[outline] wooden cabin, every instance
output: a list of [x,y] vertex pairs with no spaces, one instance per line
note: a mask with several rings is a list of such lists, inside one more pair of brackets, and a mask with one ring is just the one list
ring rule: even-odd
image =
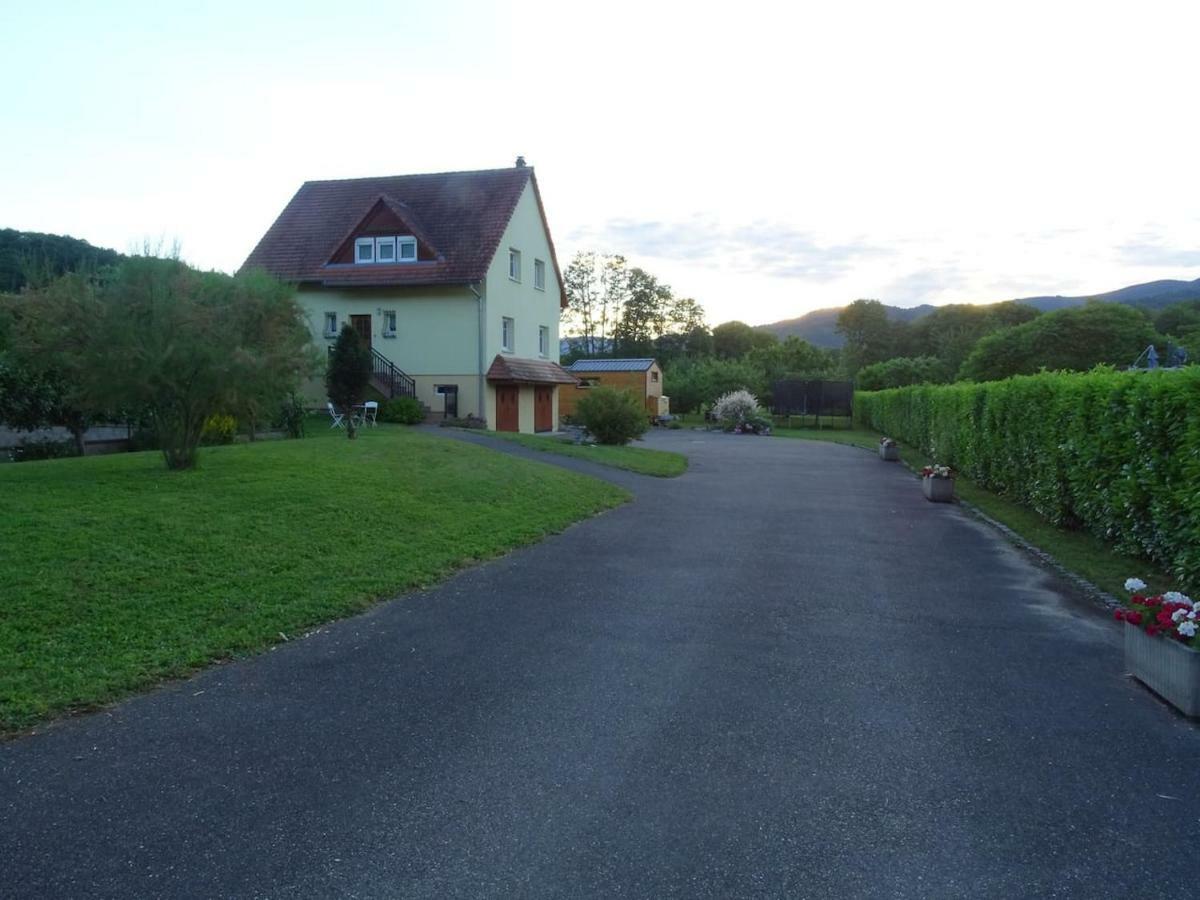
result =
[[644,359],[579,359],[566,369],[580,381],[576,387],[563,386],[559,391],[559,413],[562,417],[573,415],[579,400],[589,389],[600,386],[611,387],[632,393],[643,403],[649,417],[654,418],[669,414],[669,398],[663,394],[663,372],[656,360],[648,358]]

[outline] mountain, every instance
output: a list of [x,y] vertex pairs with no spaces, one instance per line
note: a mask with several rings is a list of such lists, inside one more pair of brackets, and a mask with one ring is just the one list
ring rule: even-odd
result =
[[114,264],[124,257],[117,251],[96,247],[86,241],[65,236],[20,231],[0,228],[0,293],[19,291],[31,275],[35,278],[54,277],[68,271],[91,269]]
[[[781,339],[791,335],[795,335],[817,346],[829,348],[840,347],[843,342],[841,336],[836,333],[836,319],[844,307],[835,307],[816,310],[794,319],[790,319],[756,327],[761,330],[773,332]],[[913,321],[933,311],[936,307],[928,304],[924,304],[916,307],[906,308],[885,305],[889,320],[894,321]]]
[[[1156,310],[1187,300],[1200,299],[1200,278],[1194,281],[1162,280],[1126,287],[1103,294],[1076,297],[1046,296],[1019,298],[1015,302],[1032,306],[1042,311],[1051,311],[1068,307],[1081,306],[1089,300],[1119,303]],[[843,307],[816,310],[797,318],[784,320],[756,327],[775,334],[781,339],[792,334],[818,346],[830,348],[841,346],[843,342],[835,329],[837,317]],[[914,321],[933,311],[937,307],[927,304],[910,308],[885,306],[892,321]]]

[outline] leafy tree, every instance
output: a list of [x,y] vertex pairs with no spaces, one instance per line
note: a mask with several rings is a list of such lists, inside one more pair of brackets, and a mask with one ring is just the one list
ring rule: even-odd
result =
[[950,371],[943,361],[933,356],[897,357],[864,367],[857,373],[856,384],[859,389],[870,391],[919,384],[933,384],[944,383],[950,380]]
[[719,396],[740,389],[747,389],[758,396],[765,395],[767,385],[763,370],[748,360],[724,360],[712,357],[698,358],[681,358],[672,363],[664,372],[664,388],[670,399],[672,411],[678,413],[696,412],[701,406],[713,403]]
[[673,299],[671,288],[643,269],[635,267],[628,272],[626,283],[627,295],[622,307],[621,316],[614,333],[616,353],[621,356],[644,356],[652,352],[654,340],[662,335],[667,327]]
[[363,343],[357,331],[347,322],[341,329],[330,356],[325,376],[326,391],[331,403],[344,414],[348,439],[355,439],[357,430],[354,424],[354,407],[362,403],[370,380],[372,363],[370,351]]
[[893,350],[898,356],[915,358],[929,356],[938,358],[950,373],[956,372],[980,338],[1001,328],[1021,324],[1039,316],[1037,308],[1012,302],[991,305],[949,304],[938,308],[901,328],[901,323],[892,323],[894,341]]
[[586,392],[577,405],[576,415],[590,434],[601,444],[624,445],[647,430],[647,412],[636,396],[629,392],[608,387],[598,387]]
[[259,272],[234,277],[196,271],[176,259],[132,257],[91,279],[71,273],[24,295],[14,333],[27,349],[38,348],[65,385],[72,408],[94,415],[105,409],[144,410],[153,426],[169,469],[192,468],[206,419],[231,408],[257,379],[290,390],[311,370],[312,352],[303,315],[291,288]]
[[959,378],[977,381],[999,380],[1015,374],[1033,374],[1041,369],[1086,371],[1099,364],[1129,365],[1158,337],[1145,313],[1129,306],[1102,302],[1092,302],[1082,307],[1064,309],[1044,314],[1024,324],[1001,330],[982,338],[964,362],[959,373]]
[[89,353],[95,343],[99,311],[91,281],[79,273],[69,273],[38,288],[4,298],[3,308],[7,346],[0,385],[0,419],[15,428],[31,431],[45,426],[61,426],[71,433],[77,454],[84,453],[84,434],[90,425],[105,412],[105,402],[98,397],[90,381],[92,371]]
[[715,354],[721,359],[736,359],[742,357],[753,348],[755,331],[748,325],[743,322],[735,320],[717,326],[712,329],[713,347]]
[[887,316],[886,308],[878,300],[858,299],[842,310],[837,317],[836,331],[843,337],[842,363],[845,373],[852,377],[863,367],[890,358],[893,348],[893,330]]
[[562,275],[564,287],[568,300],[568,307],[565,317],[567,323],[576,326],[583,343],[583,356],[591,356],[597,352],[596,340],[599,314],[599,294],[597,253],[591,251],[577,253]]
[[618,255],[600,255],[593,251],[580,251],[564,271],[563,281],[568,300],[566,322],[577,330],[582,340],[582,356],[590,356],[610,352],[613,333],[620,321],[623,306],[627,297],[629,276],[624,258]]

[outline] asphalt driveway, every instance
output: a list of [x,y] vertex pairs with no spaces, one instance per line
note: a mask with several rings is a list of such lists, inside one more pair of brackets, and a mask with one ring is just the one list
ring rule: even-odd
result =
[[918,897],[1127,896],[1195,897],[1200,826],[1200,732],[1124,675],[1116,625],[959,508],[926,503],[911,475],[860,450],[831,444],[686,432],[659,433],[651,440],[691,454],[691,471],[677,480],[656,480],[535,453],[538,460],[597,473],[634,489],[636,501],[534,546],[279,648],[0,747],[0,895],[7,897],[591,897]]

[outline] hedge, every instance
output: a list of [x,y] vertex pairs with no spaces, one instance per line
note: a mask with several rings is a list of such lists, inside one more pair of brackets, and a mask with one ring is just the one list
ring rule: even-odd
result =
[[1173,574],[1187,590],[1200,590],[1200,366],[1176,370],[1124,371],[1098,369],[1088,373],[1047,373],[993,382],[899,388],[875,392],[855,392],[855,421],[922,449],[935,462],[951,466],[984,487],[1029,506],[1056,524],[1086,529],[1112,542],[1118,550],[1154,560]]

